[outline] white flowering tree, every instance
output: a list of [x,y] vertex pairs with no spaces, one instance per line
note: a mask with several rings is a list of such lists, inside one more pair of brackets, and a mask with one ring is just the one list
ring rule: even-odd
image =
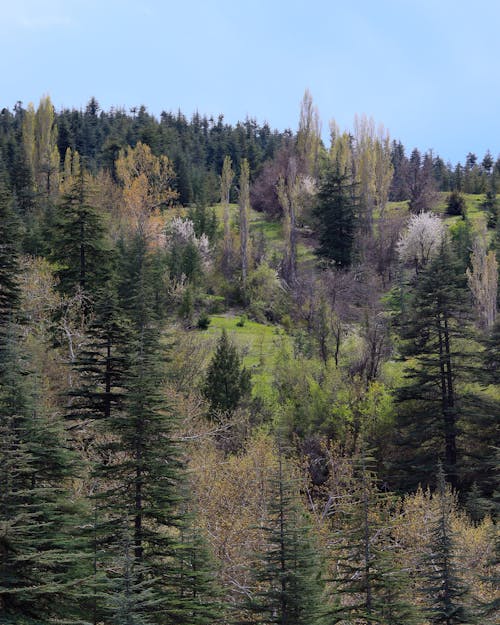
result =
[[411,217],[407,229],[401,236],[397,245],[398,254],[402,262],[414,265],[416,273],[423,268],[438,252],[445,236],[445,227],[441,219],[436,215],[430,212],[422,212]]

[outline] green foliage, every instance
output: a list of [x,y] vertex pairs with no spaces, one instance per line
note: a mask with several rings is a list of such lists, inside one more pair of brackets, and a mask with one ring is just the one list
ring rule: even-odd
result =
[[333,605],[328,609],[326,623],[354,622],[366,625],[380,622],[386,625],[407,625],[418,623],[416,610],[407,599],[410,578],[396,562],[397,546],[390,543],[390,509],[393,498],[387,493],[380,492],[377,487],[375,474],[371,466],[374,462],[363,449],[358,457],[353,460],[355,466],[354,483],[350,485],[349,493],[343,501],[332,507],[332,514],[338,509],[342,511],[342,517],[336,520],[334,551],[335,572],[332,581],[332,591]]
[[19,302],[19,287],[17,282],[19,273],[17,241],[18,237],[18,228],[11,209],[11,197],[6,187],[4,180],[0,177],[0,301],[0,350],[3,349],[2,344],[6,340],[4,333],[8,325],[15,320]]
[[349,267],[352,261],[354,235],[358,205],[358,201],[354,194],[354,188],[347,175],[341,174],[337,167],[331,166],[326,173],[319,190],[317,198],[317,204],[314,211],[318,224],[318,232],[320,245],[317,251],[318,254],[328,259],[333,260],[338,267],[345,268]]
[[57,208],[54,229],[52,233],[52,259],[58,266],[57,275],[59,279],[59,290],[65,294],[72,294],[79,288],[92,294],[106,282],[111,271],[111,255],[105,240],[105,229],[101,218],[91,202],[91,192],[88,176],[82,171],[81,175],[75,180],[70,189],[63,197]]
[[446,206],[446,211],[448,215],[465,217],[466,211],[466,207],[465,200],[462,194],[458,190],[453,190],[449,195],[447,199]]
[[209,209],[206,205],[198,202],[195,206],[188,211],[188,217],[193,223],[195,235],[200,238],[203,233],[207,236],[210,242],[213,243],[216,238],[218,225],[216,213],[214,208]]
[[241,364],[241,360],[236,347],[228,337],[227,333],[224,328],[217,345],[216,351],[208,368],[204,385],[203,392],[210,404],[210,410],[212,414],[218,412],[233,411],[244,397],[250,392],[250,374]]
[[455,486],[458,482],[458,465],[461,460],[458,445],[458,424],[460,417],[460,406],[457,393],[457,376],[462,358],[459,348],[459,340],[464,334],[463,319],[466,310],[467,298],[463,277],[460,273],[447,245],[443,244],[438,255],[419,275],[410,309],[402,327],[401,353],[409,360],[405,375],[407,381],[398,391],[398,410],[397,435],[401,446],[397,465],[401,476],[400,484],[413,489],[420,483],[428,484],[432,478],[434,458],[442,456],[449,478]]
[[466,607],[465,599],[468,589],[460,578],[457,562],[457,545],[454,538],[450,521],[450,504],[452,496],[450,490],[446,487],[445,476],[440,463],[437,478],[437,496],[439,500],[439,510],[433,524],[428,553],[423,563],[427,583],[424,589],[427,599],[426,613],[430,623],[434,625],[447,625],[470,624],[472,620]]
[[266,543],[253,572],[253,582],[256,588],[245,607],[253,616],[250,622],[283,625],[313,625],[320,622],[320,609],[322,585],[320,578],[320,564],[311,534],[311,529],[294,491],[293,485],[285,471],[285,461],[280,449],[277,470],[271,484],[271,497],[268,503],[268,512],[264,527]]
[[206,330],[209,327],[211,320],[207,313],[206,312],[202,312],[199,318],[197,323],[197,327],[202,330]]
[[69,481],[77,476],[76,456],[69,451],[59,422],[46,418],[35,406],[41,402],[30,388],[32,381],[22,369],[19,357],[12,346],[8,359],[8,368],[0,380],[0,521],[0,608],[2,624],[11,625],[37,625],[51,620],[76,618],[80,597],[81,578],[88,574],[90,561],[84,542],[78,535],[79,525],[85,512],[73,503],[68,489]]

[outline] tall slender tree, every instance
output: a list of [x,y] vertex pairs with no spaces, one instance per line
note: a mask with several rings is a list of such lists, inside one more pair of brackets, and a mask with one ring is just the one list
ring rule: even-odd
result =
[[352,261],[354,236],[356,224],[357,210],[357,200],[354,193],[354,187],[347,174],[341,172],[337,163],[330,165],[320,186],[317,198],[317,204],[314,210],[318,225],[319,245],[318,254],[335,262],[338,267],[343,268],[349,267]]
[[230,156],[225,155],[221,177],[221,202],[223,206],[224,231],[223,248],[223,270],[226,275],[228,274],[230,267],[230,261],[232,254],[232,247],[231,230],[229,204],[230,200],[230,193],[232,182],[234,177],[234,173],[232,169],[232,162]]
[[447,488],[443,467],[439,463],[436,495],[439,501],[438,513],[434,521],[428,552],[424,561],[424,566],[426,581],[424,592],[427,597],[427,603],[426,612],[430,623],[437,625],[448,625],[469,624],[473,622],[466,605],[467,588],[460,578],[457,563],[457,545],[454,538],[451,526],[451,512],[450,505],[452,496],[449,486]]
[[320,563],[313,545],[311,530],[295,493],[293,485],[287,473],[286,462],[280,445],[275,476],[271,484],[271,498],[268,504],[268,517],[265,522],[264,531],[267,539],[254,573],[254,578],[256,589],[247,605],[249,612],[253,615],[251,621],[264,624],[291,625],[312,625],[320,622],[320,601],[322,589],[320,575]]
[[250,206],[249,183],[249,165],[247,159],[243,159],[241,166],[239,190],[240,195],[239,200],[239,217],[240,239],[240,253],[243,291],[246,291],[246,285],[249,268],[249,259],[250,255],[249,244],[249,212]]
[[402,354],[412,362],[406,368],[406,382],[398,391],[398,411],[397,436],[401,445],[398,466],[401,477],[400,485],[412,488],[421,483],[432,483],[434,459],[442,455],[444,459],[444,466],[451,484],[457,486],[459,478],[459,464],[462,460],[459,447],[459,424],[461,409],[457,392],[458,373],[463,369],[462,364],[463,358],[459,349],[459,339],[464,336],[464,315],[467,309],[467,298],[465,290],[464,277],[457,272],[457,267],[448,243],[444,240],[437,255],[419,275],[408,318],[404,320]]

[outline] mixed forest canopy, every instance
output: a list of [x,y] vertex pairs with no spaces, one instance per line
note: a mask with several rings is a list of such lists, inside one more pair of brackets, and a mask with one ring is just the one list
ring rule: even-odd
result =
[[405,146],[367,116],[356,116],[350,130],[329,121],[329,141],[325,143],[318,112],[307,90],[298,112],[297,130],[276,131],[251,119],[232,125],[206,116],[164,112],[158,120],[144,108],[103,111],[93,97],[84,110],[55,110],[49,97],[0,112],[0,623],[8,625],[89,624],[96,625],[247,624],[315,625],[492,624],[498,622],[499,368],[500,156],[467,154],[463,163],[445,163],[438,155]]

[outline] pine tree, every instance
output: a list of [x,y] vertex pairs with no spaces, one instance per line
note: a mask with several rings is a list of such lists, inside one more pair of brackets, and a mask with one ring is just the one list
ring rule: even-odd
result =
[[317,198],[317,204],[314,211],[318,223],[319,247],[317,253],[321,256],[334,261],[336,265],[342,268],[348,268],[352,261],[353,243],[356,223],[357,201],[354,191],[354,187],[348,176],[340,171],[338,165],[330,165],[321,184]]
[[322,588],[320,576],[320,565],[311,534],[311,529],[299,502],[290,478],[286,474],[286,463],[280,446],[276,474],[271,483],[271,497],[268,503],[268,515],[263,528],[265,535],[264,551],[260,554],[254,573],[256,589],[246,607],[252,617],[251,622],[282,625],[313,625],[320,622],[320,603]]
[[175,623],[187,625],[210,625],[221,620],[224,610],[221,601],[221,591],[215,579],[215,564],[209,553],[205,542],[199,532],[192,514],[184,513],[181,519],[178,554],[179,564],[172,582],[173,587],[176,592],[177,610],[175,611]]
[[108,288],[97,294],[92,321],[87,329],[87,339],[72,366],[78,375],[78,384],[71,388],[66,416],[74,422],[71,429],[78,428],[79,438],[89,450],[91,463],[89,477],[92,485],[89,500],[92,508],[85,523],[86,530],[84,534],[92,554],[93,570],[85,586],[85,605],[89,620],[95,625],[101,621],[111,609],[106,598],[112,591],[115,581],[108,578],[107,571],[113,567],[113,552],[107,546],[115,541],[115,535],[120,536],[116,524],[107,518],[105,507],[107,488],[103,481],[107,471],[102,469],[113,455],[108,439],[114,433],[109,429],[111,419],[124,410],[125,391],[124,387],[128,368],[127,348],[130,337],[128,326],[117,304],[116,294],[112,284],[108,284]]
[[250,376],[248,371],[243,367],[236,347],[230,340],[224,328],[218,342],[216,351],[208,369],[203,389],[203,393],[210,403],[210,408],[212,415],[219,411],[233,411],[238,405],[243,397],[250,392]]
[[15,341],[19,336],[12,325],[2,357],[5,366],[0,377],[0,525],[0,612],[4,625],[38,625],[53,619],[76,620],[81,602],[80,584],[89,572],[89,560],[84,540],[79,537],[79,521],[85,514],[72,500],[68,485],[77,475],[77,464],[74,455],[68,448],[60,423],[56,420],[50,420],[36,408],[40,399],[34,391],[34,379],[24,369]]
[[111,256],[105,240],[105,229],[101,218],[92,204],[91,178],[82,169],[67,191],[58,205],[53,235],[52,254],[52,260],[58,263],[59,267],[56,273],[60,281],[58,289],[65,294],[73,294],[78,288],[91,294],[104,284],[109,277]]
[[423,563],[425,568],[426,585],[423,590],[427,597],[426,612],[429,621],[434,625],[456,625],[464,623],[468,624],[472,622],[465,603],[467,589],[459,576],[459,570],[456,564],[457,556],[457,549],[452,530],[450,516],[451,511],[450,506],[452,496],[450,488],[446,486],[445,475],[441,463],[439,463],[437,479],[437,488],[436,495],[439,501],[438,513],[434,521],[428,553]]
[[19,299],[20,295],[17,279],[19,274],[17,240],[18,230],[11,208],[11,198],[4,177],[0,174],[0,358],[7,338],[6,333],[11,323],[15,320],[15,316],[18,312]]
[[[174,439],[175,416],[162,395],[163,368],[157,325],[151,313],[153,293],[148,249],[144,240],[138,234],[132,245],[122,286],[128,284],[130,288],[126,312],[130,320],[131,334],[127,344],[127,370],[120,383],[124,397],[102,424],[108,441],[102,446],[103,458],[95,472],[104,486],[97,498],[102,520],[100,531],[106,546],[109,562],[120,562],[118,574],[108,572],[108,579],[114,584],[113,617],[124,619],[128,611],[131,623],[151,623],[158,624],[207,622],[206,597],[210,592],[209,585],[201,583],[196,575],[192,574],[188,583],[186,576],[187,564],[199,551],[195,543],[183,543],[182,536],[187,527],[180,446]],[[186,588],[179,587],[179,580],[185,577]],[[185,558],[190,548],[191,556]]]
[[401,353],[413,363],[406,367],[405,376],[407,382],[398,391],[397,437],[401,448],[397,469],[400,476],[400,485],[407,488],[414,488],[420,483],[428,484],[432,481],[435,458],[442,455],[450,484],[457,485],[459,477],[460,450],[458,445],[461,410],[457,391],[458,373],[463,370],[461,353],[458,347],[460,338],[464,336],[464,317],[467,310],[467,297],[464,287],[464,277],[457,272],[456,264],[447,244],[443,242],[438,254],[419,275],[408,317],[404,320]]
[[356,467],[354,475],[356,481],[350,489],[347,501],[341,504],[343,519],[341,525],[337,526],[335,547],[336,573],[332,581],[333,605],[327,613],[327,623],[357,622],[361,625],[374,625],[379,622],[388,625],[410,625],[417,622],[416,610],[406,599],[409,580],[407,575],[396,562],[393,551],[390,547],[391,537],[389,512],[392,502],[390,494],[378,491],[374,472],[371,467],[373,461],[363,449],[359,457],[354,459]]

